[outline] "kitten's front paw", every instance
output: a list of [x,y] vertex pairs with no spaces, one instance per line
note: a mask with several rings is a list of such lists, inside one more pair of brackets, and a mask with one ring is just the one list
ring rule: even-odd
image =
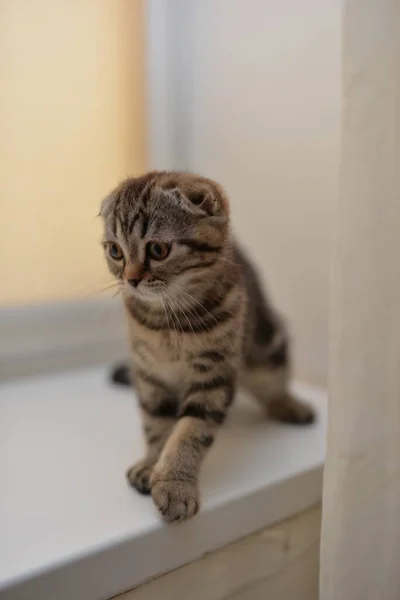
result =
[[128,469],[126,474],[129,484],[133,487],[139,492],[147,495],[151,493],[150,479],[152,472],[153,468],[153,464],[149,463],[145,458]]
[[163,516],[164,520],[170,523],[183,521],[192,517],[198,512],[199,506],[197,485],[196,482],[177,479],[156,479],[152,481],[151,490],[151,494],[155,504]]

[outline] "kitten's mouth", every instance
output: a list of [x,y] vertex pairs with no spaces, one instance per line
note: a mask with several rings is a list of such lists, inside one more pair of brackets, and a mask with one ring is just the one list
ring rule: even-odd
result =
[[125,287],[128,293],[143,298],[151,299],[155,299],[160,296],[163,288],[162,285],[157,282],[149,282],[142,279],[136,286],[132,286],[127,280],[125,283]]

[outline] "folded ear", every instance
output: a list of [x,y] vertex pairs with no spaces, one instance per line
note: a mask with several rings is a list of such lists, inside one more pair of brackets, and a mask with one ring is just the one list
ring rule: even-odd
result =
[[228,216],[229,212],[229,203],[226,195],[220,186],[214,183],[205,183],[201,182],[196,184],[184,185],[181,187],[181,191],[193,207],[196,207],[210,216]]

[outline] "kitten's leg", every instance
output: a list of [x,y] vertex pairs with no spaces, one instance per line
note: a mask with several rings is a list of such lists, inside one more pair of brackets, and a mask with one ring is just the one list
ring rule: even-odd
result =
[[258,402],[265,408],[269,417],[275,420],[293,424],[309,424],[313,422],[315,418],[314,410],[307,404],[293,397],[288,390],[288,384],[289,374],[287,365],[274,367],[270,365],[243,368],[241,375],[241,382]]
[[154,502],[167,522],[182,521],[191,517],[197,513],[199,506],[197,481],[200,465],[208,449],[213,442],[216,431],[224,420],[229,406],[232,402],[234,386],[232,378],[227,378],[220,376],[203,382],[199,386],[194,384],[185,399],[180,412],[179,419],[165,445],[159,460],[155,466],[151,478],[151,492]]
[[147,447],[145,457],[130,468],[127,472],[127,477],[130,484],[141,493],[146,494],[150,494],[150,478],[154,464],[156,463],[175,422],[178,408],[178,401],[164,386],[162,382],[158,382],[153,378],[149,381],[135,373],[135,383],[138,391],[141,408],[142,420]]

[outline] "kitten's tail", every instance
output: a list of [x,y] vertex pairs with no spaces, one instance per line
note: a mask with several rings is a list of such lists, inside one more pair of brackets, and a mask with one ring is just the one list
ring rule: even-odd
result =
[[119,364],[114,367],[111,372],[111,378],[112,382],[120,385],[129,386],[133,385],[132,379],[131,372],[129,368],[126,364]]

